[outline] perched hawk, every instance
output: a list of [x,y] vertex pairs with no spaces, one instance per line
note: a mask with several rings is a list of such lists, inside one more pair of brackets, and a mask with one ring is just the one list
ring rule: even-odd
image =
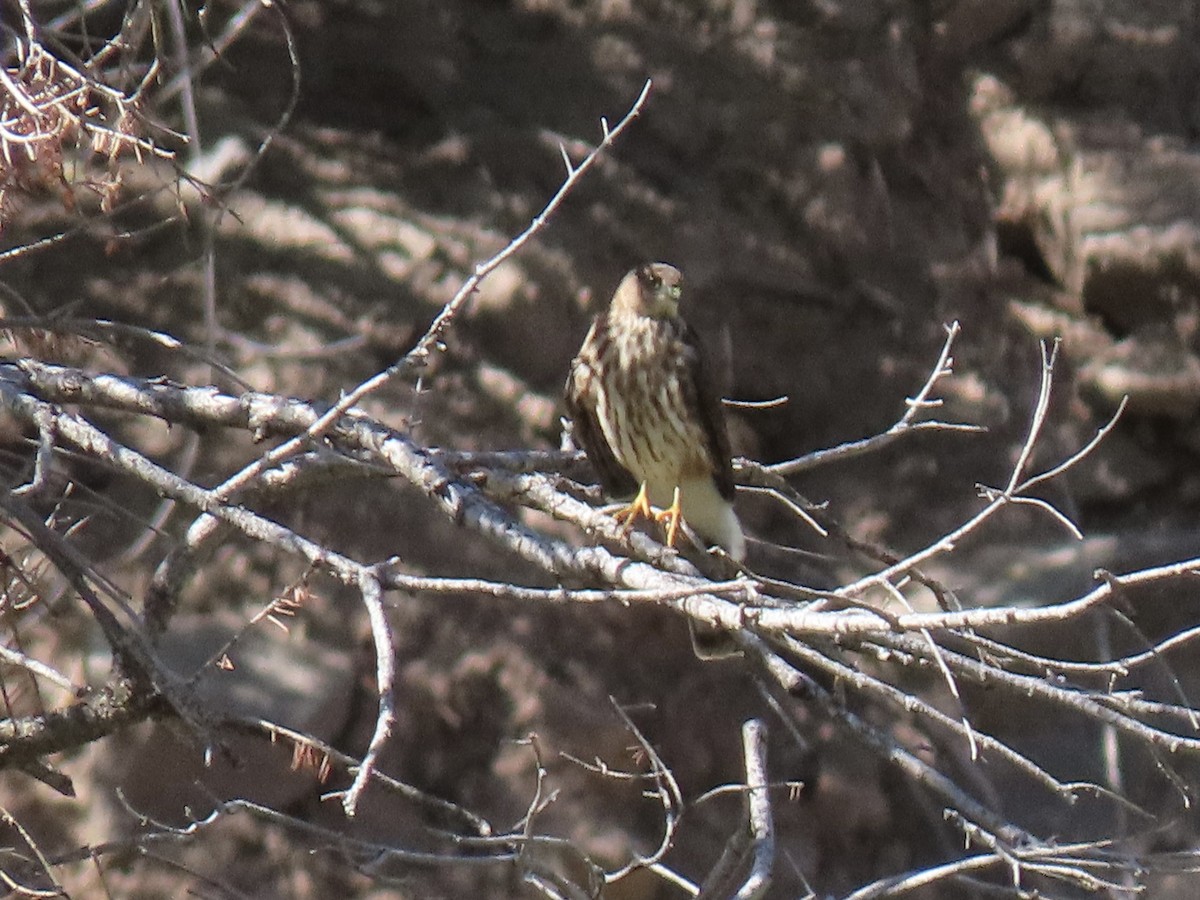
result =
[[[729,441],[718,394],[710,382],[699,338],[678,313],[683,278],[678,270],[666,263],[651,263],[629,272],[616,290],[608,312],[597,317],[571,367],[565,390],[566,406],[573,423],[573,432],[611,496],[628,496],[640,484],[636,499],[617,517],[631,522],[639,515],[668,522],[667,543],[673,547],[681,517],[704,539],[721,546],[735,560],[745,559],[745,539],[733,506],[734,490]],[[665,510],[656,515],[650,505]]]

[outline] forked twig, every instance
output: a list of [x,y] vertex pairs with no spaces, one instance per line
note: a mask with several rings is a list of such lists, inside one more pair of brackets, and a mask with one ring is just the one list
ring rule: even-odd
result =
[[938,359],[929,377],[914,397],[906,400],[906,412],[889,428],[880,434],[763,467],[766,472],[785,477],[809,470],[836,460],[841,461],[879,450],[913,431],[927,430],[973,432],[981,432],[985,429],[977,425],[966,423],[943,422],[936,420],[918,420],[919,415],[942,405],[942,400],[930,397],[937,383],[953,374],[952,346],[961,329],[956,320],[946,327],[947,335]]

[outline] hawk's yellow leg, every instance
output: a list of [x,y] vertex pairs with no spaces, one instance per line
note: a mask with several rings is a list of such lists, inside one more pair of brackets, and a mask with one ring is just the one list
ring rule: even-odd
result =
[[639,515],[647,519],[655,518],[649,502],[647,492],[647,484],[643,482],[636,497],[630,505],[614,513],[613,518],[618,522],[624,524],[627,530],[632,527]]
[[674,490],[672,506],[664,510],[655,513],[649,502],[646,483],[643,482],[635,498],[630,505],[612,514],[616,521],[624,524],[626,530],[630,529],[639,516],[644,518],[667,523],[666,545],[673,548],[678,534],[681,517],[680,490],[677,485]]
[[674,490],[672,505],[667,509],[655,514],[654,518],[660,522],[668,522],[666,546],[673,548],[679,529],[681,518],[680,489],[677,485]]

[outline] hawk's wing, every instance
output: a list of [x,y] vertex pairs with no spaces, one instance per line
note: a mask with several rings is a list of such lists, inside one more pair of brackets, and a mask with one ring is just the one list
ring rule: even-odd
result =
[[705,438],[705,450],[714,480],[720,494],[725,500],[733,502],[735,494],[730,442],[719,393],[709,371],[702,344],[696,332],[686,322],[682,322],[682,343],[687,348],[683,356],[683,390],[692,394],[684,399],[690,408],[695,410]]
[[600,316],[594,322],[577,357],[573,360],[564,391],[566,409],[572,422],[572,434],[577,443],[582,447],[601,481],[606,493],[614,497],[630,495],[637,489],[636,479],[617,460],[605,436],[597,415],[598,363],[599,348],[607,341],[605,316]]

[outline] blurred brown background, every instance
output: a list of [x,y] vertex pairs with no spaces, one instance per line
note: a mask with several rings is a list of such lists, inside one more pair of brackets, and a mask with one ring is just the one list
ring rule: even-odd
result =
[[[978,509],[974,484],[1004,481],[1037,393],[1039,338],[1063,337],[1052,415],[1035,464],[1052,465],[1086,441],[1127,393],[1129,411],[1098,454],[1048,490],[1090,537],[1082,546],[1035,512],[1012,511],[954,572],[964,603],[1063,600],[1087,588],[1095,567],[1123,570],[1195,554],[1200,402],[1200,186],[1197,3],[1106,0],[811,0],[553,0],[401,2],[298,2],[287,5],[301,64],[297,113],[217,220],[215,263],[219,355],[255,389],[328,400],[398,358],[473,268],[525,227],[563,180],[560,143],[577,159],[653,79],[646,110],[530,246],[489,278],[421,394],[400,387],[368,401],[370,411],[448,448],[556,448],[561,383],[590,318],[631,264],[656,258],[677,264],[688,278],[684,312],[708,339],[734,399],[790,398],[782,408],[730,413],[738,452],[768,463],[886,430],[930,372],[950,320],[963,324],[941,417],[987,425],[988,434],[918,434],[875,455],[815,470],[795,482],[856,534],[905,552],[922,546]],[[741,777],[738,726],[749,713],[769,716],[748,672],[694,660],[683,621],[659,609],[541,608],[490,599],[448,601],[395,597],[401,714],[384,766],[396,775],[507,824],[521,817],[533,791],[531,753],[514,741],[536,731],[549,750],[619,761],[631,742],[606,700],[653,705],[634,715],[690,796]],[[821,896],[940,859],[939,810],[914,800],[913,787],[817,720],[801,742],[773,734],[772,776],[807,782],[799,800],[776,808],[795,864],[780,861],[776,897],[802,895],[801,871]],[[36,311],[118,319],[204,343],[199,196],[158,190],[111,225],[80,229],[60,247],[4,262],[0,275]],[[268,629],[241,669],[248,708],[285,716],[353,753],[362,753],[375,716],[365,624],[353,600],[325,585],[286,637]],[[200,754],[164,729],[145,726],[82,752],[67,765],[83,801],[48,804],[45,788],[7,772],[4,805],[39,828],[43,844],[100,839],[133,826],[111,788],[135,787],[132,804],[181,825]],[[274,515],[361,560],[400,554],[415,571],[537,580],[480,538],[465,536],[413,493],[370,485],[316,491]],[[253,897],[523,896],[506,875],[433,869],[381,888],[249,819],[232,817],[209,833],[188,864]],[[287,104],[292,75],[279,22],[261,14],[202,77],[196,98],[203,144],[196,164],[209,182],[238,173]],[[653,802],[555,758],[558,797],[541,822],[610,864],[654,846],[661,824]],[[179,622],[179,667],[267,601],[297,570],[254,547],[230,544],[189,588]],[[230,797],[269,789],[272,805],[332,823],[341,813],[311,778],[279,776],[284,762],[246,747],[247,771],[211,776]],[[725,797],[700,807],[672,863],[695,879],[721,850],[737,801]],[[142,347],[89,358],[88,366],[204,383],[212,374]],[[54,198],[26,201],[2,234],[6,248],[63,230],[78,220]],[[741,505],[750,532],[772,542],[822,549],[790,516],[752,497]],[[403,844],[419,833],[420,817],[380,797],[354,827]],[[255,452],[247,440],[205,435],[195,477],[210,483]],[[141,526],[99,510],[88,531],[98,561],[113,560]],[[123,897],[171,894],[179,872],[133,865]],[[814,581],[845,574],[758,546],[755,558]],[[144,426],[137,439],[165,459],[180,451],[182,435]],[[650,877],[625,880],[611,897],[673,897]],[[124,192],[151,191],[168,177],[162,169],[129,171]],[[146,574],[111,562],[136,597]],[[120,486],[95,473],[92,488],[120,498]],[[210,3],[213,24],[231,15],[233,4]],[[171,220],[119,242],[115,231]],[[154,498],[118,501],[149,516]],[[295,678],[293,707],[278,699]]]

